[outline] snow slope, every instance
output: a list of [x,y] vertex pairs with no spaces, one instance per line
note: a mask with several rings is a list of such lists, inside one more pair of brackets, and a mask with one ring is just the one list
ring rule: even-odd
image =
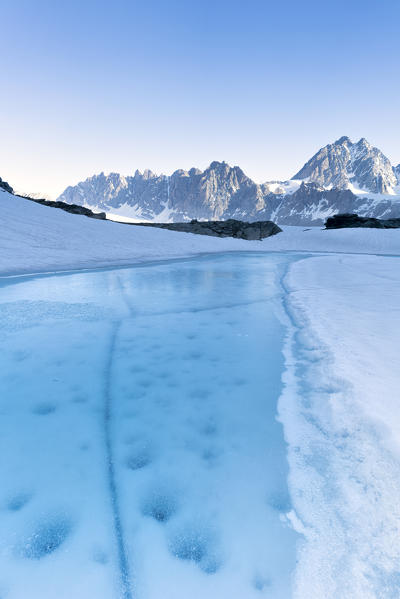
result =
[[246,249],[246,241],[242,241],[195,236],[155,229],[132,227],[128,225],[92,219],[41,205],[0,191],[1,236],[0,241],[0,273],[7,274],[37,272],[132,264],[140,262],[194,255],[210,251],[228,251],[236,249]]
[[286,304],[292,322],[286,348],[287,370],[285,376],[286,389],[281,399],[280,410],[289,447],[291,496],[296,514],[302,524],[298,528],[305,540],[299,555],[295,598],[311,597],[351,599],[395,598],[399,596],[400,580],[400,509],[398,501],[400,494],[400,431],[399,398],[400,379],[398,365],[400,330],[399,292],[400,288],[400,263],[398,257],[338,255],[307,258],[292,265],[284,282],[288,293]]
[[96,220],[40,205],[0,190],[1,233],[0,238],[0,274],[4,275],[126,265],[144,262],[192,256],[210,252],[247,251],[283,251],[287,250],[321,252],[347,252],[385,254],[400,254],[400,230],[347,229],[326,231],[319,228],[285,227],[283,233],[261,241],[247,241],[227,238],[223,239],[182,233]]

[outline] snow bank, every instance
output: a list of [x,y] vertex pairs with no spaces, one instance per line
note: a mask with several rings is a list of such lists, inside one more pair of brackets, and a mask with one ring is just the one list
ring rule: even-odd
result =
[[294,264],[285,279],[288,292],[287,307],[292,323],[286,349],[287,369],[285,376],[286,389],[280,401],[280,412],[289,446],[290,487],[297,518],[297,528],[305,537],[299,556],[295,597],[356,598],[397,597],[400,583],[400,509],[398,501],[400,494],[400,418],[398,404],[400,381],[398,366],[400,327],[398,296],[400,285],[399,258],[378,256],[336,256],[309,257]]
[[135,264],[141,262],[184,257],[206,253],[236,251],[282,251],[287,250],[321,252],[345,252],[387,254],[400,254],[400,230],[347,229],[328,231],[317,228],[285,227],[283,233],[261,241],[251,241],[205,237],[144,227],[132,227],[122,224],[96,220],[40,205],[0,190],[1,235],[0,240],[0,273],[4,275]]

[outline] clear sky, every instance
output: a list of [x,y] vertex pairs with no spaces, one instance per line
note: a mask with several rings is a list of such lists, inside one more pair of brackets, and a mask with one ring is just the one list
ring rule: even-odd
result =
[[354,140],[365,137],[384,152],[396,165],[400,160],[400,0],[273,0],[133,1],[123,0],[1,0],[0,67],[0,176],[20,191],[56,197],[65,187],[101,171],[128,174],[147,168],[168,174],[178,168],[205,167],[213,160],[223,160],[240,167],[256,181],[290,178],[318,148],[346,134]]

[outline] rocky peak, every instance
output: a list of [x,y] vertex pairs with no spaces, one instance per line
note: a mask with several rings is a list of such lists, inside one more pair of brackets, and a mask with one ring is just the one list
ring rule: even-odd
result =
[[214,161],[212,162],[211,162],[207,170],[216,170],[222,167],[226,167],[230,168],[228,164],[224,161],[220,162],[218,161]]
[[293,178],[316,183],[326,188],[330,188],[362,190],[366,192],[389,194],[394,194],[397,180],[389,160],[379,149],[372,146],[365,138],[361,138],[357,143],[352,143],[348,137],[344,136],[335,142],[320,149]]
[[143,179],[145,180],[152,179],[157,177],[158,176],[149,169],[145,169],[143,173]]
[[335,141],[333,145],[347,145],[352,143],[349,137],[345,136],[342,136],[342,137]]
[[190,176],[188,172],[183,169],[179,169],[175,171],[174,172],[171,177],[188,177]]

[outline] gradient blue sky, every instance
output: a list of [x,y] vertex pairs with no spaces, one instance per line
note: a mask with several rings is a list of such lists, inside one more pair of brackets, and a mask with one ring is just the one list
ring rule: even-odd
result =
[[101,171],[127,174],[147,168],[168,174],[178,168],[205,167],[214,159],[240,165],[256,181],[290,178],[317,149],[345,134],[356,140],[363,136],[376,145],[396,164],[400,161],[400,4],[399,0],[273,1],[248,0],[180,1],[92,1],[2,0],[0,47],[1,82],[0,101],[0,176],[21,191],[56,196],[67,186]]

